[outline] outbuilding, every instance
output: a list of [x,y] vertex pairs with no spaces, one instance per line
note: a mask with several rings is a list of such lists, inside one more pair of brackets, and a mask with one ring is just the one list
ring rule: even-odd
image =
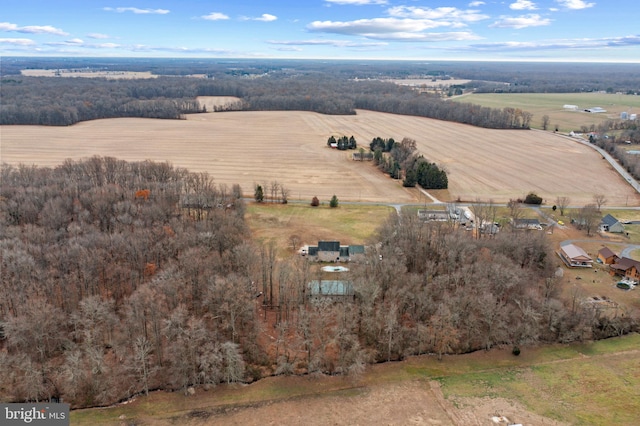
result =
[[572,267],[592,267],[593,261],[589,255],[580,247],[573,244],[567,244],[560,247],[558,254],[567,266]]
[[597,261],[601,263],[606,265],[610,265],[617,262],[619,258],[619,256],[608,247],[602,247],[598,252]]

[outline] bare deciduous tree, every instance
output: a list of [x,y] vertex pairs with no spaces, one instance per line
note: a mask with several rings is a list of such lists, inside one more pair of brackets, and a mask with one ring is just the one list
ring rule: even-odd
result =
[[579,212],[577,220],[578,222],[578,226],[586,231],[587,235],[591,235],[591,234],[595,229],[597,227],[600,215],[597,208],[595,204],[588,204],[581,208]]
[[606,196],[603,194],[595,194],[593,197],[594,203],[596,204],[598,212],[601,212],[601,208],[607,201]]
[[558,196],[556,199],[556,203],[557,207],[560,211],[560,215],[564,217],[564,212],[567,208],[570,202],[570,198],[566,196]]

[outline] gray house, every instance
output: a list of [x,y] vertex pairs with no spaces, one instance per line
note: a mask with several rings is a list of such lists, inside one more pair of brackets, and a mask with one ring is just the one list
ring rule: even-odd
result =
[[344,262],[357,261],[363,259],[365,254],[365,247],[362,245],[357,245],[341,246],[338,241],[319,241],[317,246],[309,246],[301,251],[302,256],[307,255],[309,260],[313,260],[323,262]]
[[624,225],[617,219],[608,213],[607,215],[602,218],[600,225],[600,230],[606,232],[617,233],[621,233],[625,232]]

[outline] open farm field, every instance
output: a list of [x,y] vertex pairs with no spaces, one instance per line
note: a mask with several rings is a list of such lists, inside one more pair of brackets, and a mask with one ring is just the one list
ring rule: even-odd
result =
[[471,81],[467,79],[448,79],[450,80],[437,79],[435,80],[427,78],[417,79],[410,79],[398,79],[390,80],[394,83],[399,85],[414,86],[437,88],[449,87],[455,85],[463,85]]
[[237,102],[241,102],[241,99],[236,97],[230,96],[201,96],[196,98],[201,108],[206,107],[207,112],[212,112],[217,107],[224,107]]
[[[589,127],[592,123],[596,125],[608,119],[619,118],[621,112],[636,113],[640,110],[640,96],[599,93],[520,93],[513,94],[507,93],[482,93],[468,95],[452,98],[452,101],[467,102],[493,108],[501,109],[506,107],[517,108],[530,112],[534,115],[531,124],[531,128],[542,129],[542,117],[547,114],[550,118],[548,130],[554,130],[557,124],[560,132],[579,131],[582,125]],[[605,113],[588,113],[583,111],[584,109],[598,106],[608,111]],[[575,105],[579,107],[578,111],[564,110],[563,105]]]
[[149,71],[138,72],[134,71],[98,71],[75,69],[26,69],[21,71],[21,74],[25,76],[40,77],[71,77],[94,78],[119,79],[140,79],[157,78],[158,76],[153,74]]
[[341,200],[384,202],[422,202],[421,197],[380,172],[369,162],[352,162],[351,152],[328,149],[326,145],[328,136],[353,135],[361,146],[367,147],[373,137],[393,138],[399,141],[406,136],[416,140],[418,149],[426,158],[443,166],[448,174],[450,200],[474,201],[478,199],[505,202],[512,198],[521,198],[533,190],[550,204],[559,196],[568,196],[577,206],[591,202],[593,194],[606,193],[609,205],[639,205],[639,196],[610,166],[599,154],[587,147],[549,132],[516,130],[495,130],[419,117],[397,115],[360,110],[354,116],[333,116],[307,112],[230,112],[189,115],[185,121],[127,118],[90,121],[67,127],[2,126],[2,161],[11,164],[21,163],[54,166],[68,158],[77,159],[98,155],[116,157],[131,161],[147,160],[166,161],[192,171],[209,172],[218,183],[241,185],[246,196],[252,196],[255,184],[268,184],[276,180],[290,189],[290,200],[310,200],[314,195],[327,202],[334,193]]
[[269,424],[292,425],[410,424],[423,425],[491,425],[493,416],[505,416],[509,422],[535,426],[540,425],[588,424],[599,425],[636,425],[639,418],[640,362],[638,356],[639,334],[624,337],[571,345],[552,345],[533,348],[524,347],[520,356],[514,357],[508,347],[456,356],[445,356],[441,362],[433,356],[410,357],[404,361],[369,366],[363,376],[354,381],[344,377],[270,377],[248,385],[223,385],[208,391],[198,388],[193,396],[185,396],[181,393],[154,392],[148,397],[138,397],[133,402],[103,409],[76,410],[71,413],[71,423],[81,425],[134,423],[162,425],[181,424],[191,426],[229,424],[258,425]]

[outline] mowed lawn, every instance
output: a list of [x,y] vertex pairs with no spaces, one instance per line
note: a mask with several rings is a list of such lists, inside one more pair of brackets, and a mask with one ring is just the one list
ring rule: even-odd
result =
[[330,208],[328,201],[324,201],[322,205],[315,207],[305,203],[298,203],[285,205],[268,203],[250,203],[247,207],[246,219],[254,239],[264,244],[274,243],[284,257],[293,254],[293,249],[290,238],[295,235],[300,245],[316,245],[318,241],[339,241],[343,245],[353,245],[366,244],[378,228],[386,221],[390,214],[395,214],[395,210],[389,206],[339,204],[338,208]]
[[[521,94],[499,93],[482,93],[462,96],[451,99],[458,102],[466,102],[494,108],[502,109],[506,107],[517,108],[533,113],[531,128],[542,129],[542,117],[547,114],[550,118],[548,130],[554,131],[556,124],[561,132],[579,131],[583,125],[589,127],[593,124],[597,125],[608,119],[619,119],[621,112],[636,113],[640,107],[640,96],[597,93],[527,93]],[[608,112],[595,114],[584,112],[585,109],[597,106],[601,107]],[[579,111],[564,110],[563,105],[575,105],[579,107]]]
[[374,137],[394,138],[399,141],[406,137],[416,140],[419,153],[446,169],[449,181],[448,198],[441,201],[483,201],[506,202],[511,198],[521,198],[532,190],[550,203],[558,196],[568,196],[577,206],[592,202],[593,194],[605,193],[610,205],[640,206],[638,195],[595,151],[568,138],[542,131],[484,129],[462,124],[424,118],[358,110],[357,115],[335,116],[295,111],[233,112],[188,115],[187,120],[163,120],[128,118],[89,121],[66,127],[22,126],[2,126],[2,161],[11,164],[21,163],[54,166],[68,158],[77,159],[98,155],[115,157],[131,161],[149,160],[163,161],[198,172],[207,172],[219,183],[230,185],[239,183],[246,195],[251,196],[257,183],[268,187],[274,180],[290,189],[290,200],[310,200],[314,195],[327,202],[335,194],[341,200],[404,203],[421,202],[423,198],[377,170],[371,162],[352,161],[350,151],[339,151],[326,147],[328,136],[354,135],[360,146],[366,147]]

